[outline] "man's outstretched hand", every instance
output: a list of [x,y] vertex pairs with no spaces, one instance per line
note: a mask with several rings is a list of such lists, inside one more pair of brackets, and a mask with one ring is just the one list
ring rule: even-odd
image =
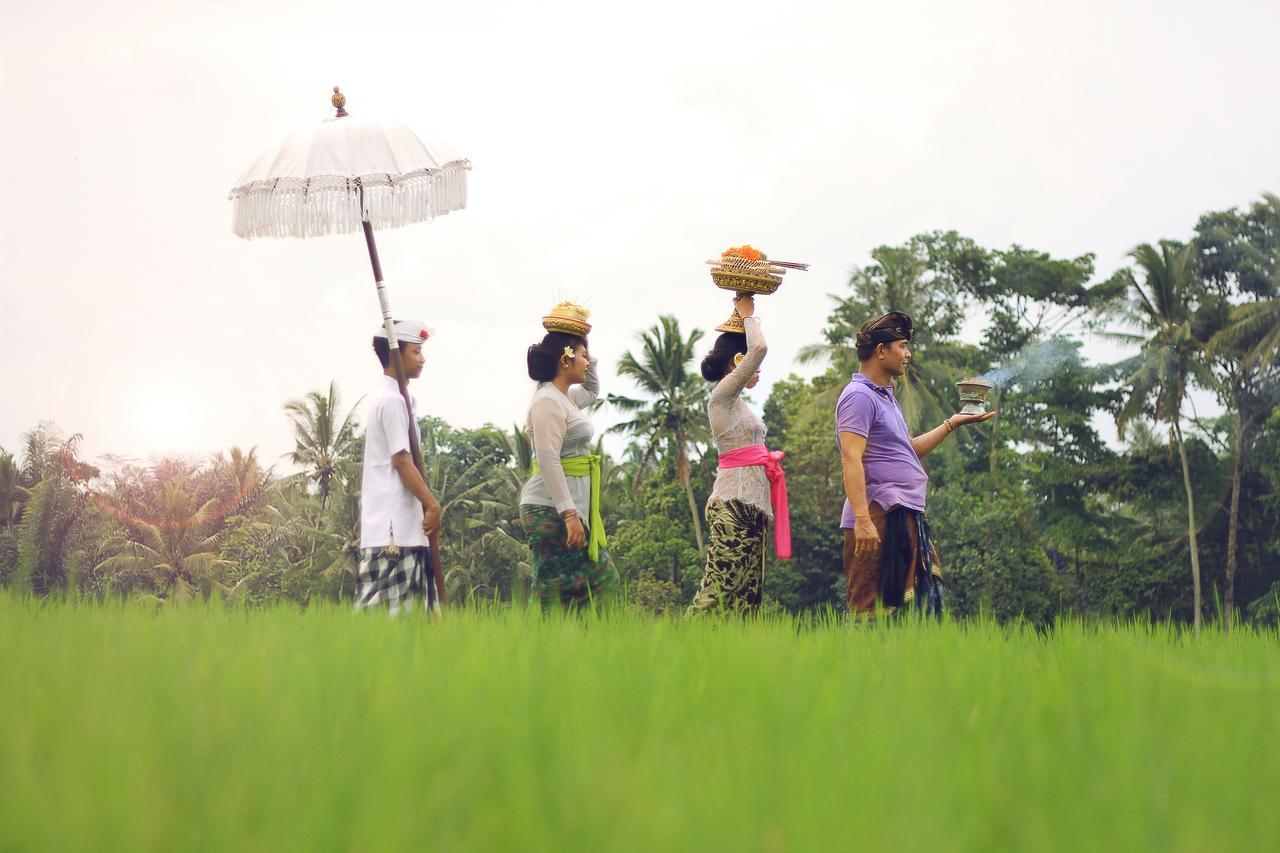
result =
[[959,413],[951,415],[949,419],[953,427],[957,428],[971,424],[984,422],[992,419],[996,417],[997,413],[993,411],[981,414],[977,414]]

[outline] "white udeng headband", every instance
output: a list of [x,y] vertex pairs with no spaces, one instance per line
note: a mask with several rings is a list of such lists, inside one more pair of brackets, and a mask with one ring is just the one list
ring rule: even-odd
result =
[[[431,335],[425,324],[417,321],[396,321],[394,328],[396,340],[402,343],[424,343],[430,339]],[[380,326],[376,332],[375,337],[387,338],[385,326]]]

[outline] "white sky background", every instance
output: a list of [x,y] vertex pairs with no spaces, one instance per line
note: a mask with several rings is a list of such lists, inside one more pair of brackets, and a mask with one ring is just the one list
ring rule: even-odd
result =
[[20,434],[45,418],[86,436],[86,454],[204,453],[254,445],[268,463],[293,446],[282,403],[336,379],[348,405],[374,386],[378,370],[368,342],[380,319],[361,235],[245,242],[232,236],[227,192],[258,154],[299,126],[328,117],[330,86],[341,84],[352,113],[387,116],[442,137],[472,160],[469,207],[430,224],[378,233],[394,314],[435,326],[425,378],[412,387],[422,410],[464,426],[521,422],[530,390],[523,350],[541,335],[540,316],[561,297],[579,298],[593,310],[592,350],[602,359],[604,391],[631,391],[615,380],[616,360],[663,311],[709,332],[730,313],[729,295],[712,287],[703,260],[746,241],[776,256],[812,263],[758,305],[770,343],[765,382],[787,375],[797,348],[817,340],[834,293],[873,247],[932,229],[955,229],[993,248],[1016,242],[1067,257],[1096,251],[1101,279],[1139,242],[1188,236],[1200,212],[1251,203],[1263,190],[1280,190],[1280,3],[1258,2],[770,2],[659,2],[628,6],[595,2],[341,3],[220,2],[0,3],[0,159],[5,169],[0,234],[0,445],[16,450]]

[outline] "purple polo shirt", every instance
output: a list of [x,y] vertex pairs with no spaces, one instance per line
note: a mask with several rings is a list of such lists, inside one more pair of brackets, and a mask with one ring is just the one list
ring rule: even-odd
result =
[[[891,387],[880,387],[860,373],[855,373],[839,398],[835,419],[838,444],[841,431],[866,437],[867,445],[862,458],[865,474],[868,500],[888,510],[901,506],[923,512],[925,508],[925,494],[928,477],[910,443],[910,434],[901,409]],[[853,528],[856,520],[850,504],[846,498],[840,528]]]

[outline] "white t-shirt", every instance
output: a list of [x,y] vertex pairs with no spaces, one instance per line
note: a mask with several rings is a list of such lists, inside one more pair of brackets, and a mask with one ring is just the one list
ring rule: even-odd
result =
[[[395,379],[384,375],[380,379],[378,390],[371,395],[367,413],[361,493],[360,548],[365,549],[395,545],[402,548],[428,546],[428,540],[422,530],[423,506],[404,485],[390,460],[396,452],[409,452],[409,415]],[[421,431],[416,421],[416,400],[413,423],[421,443]]]

